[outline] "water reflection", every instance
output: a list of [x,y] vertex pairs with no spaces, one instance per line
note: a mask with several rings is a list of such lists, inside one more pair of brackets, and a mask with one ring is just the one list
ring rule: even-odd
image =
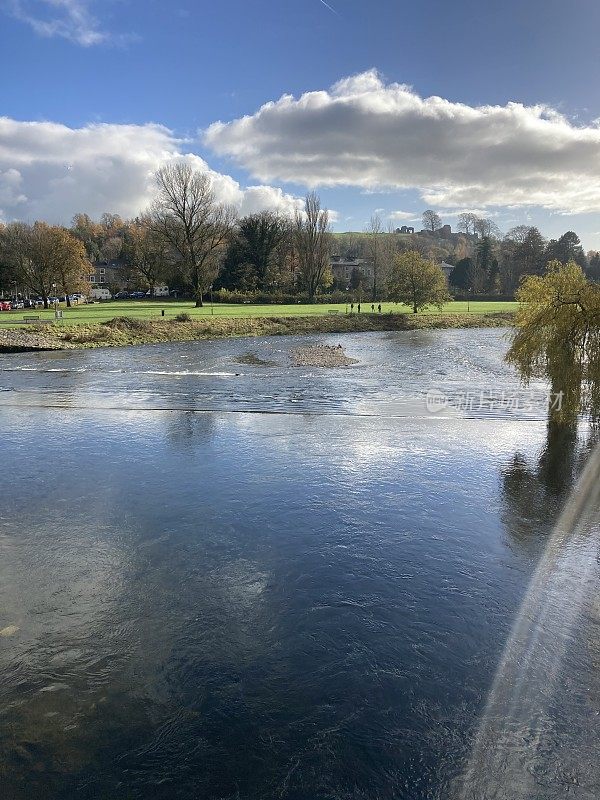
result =
[[527,800],[532,797],[561,798],[571,794],[584,798],[597,797],[600,789],[597,749],[600,726],[596,707],[589,702],[590,693],[597,696],[600,685],[589,646],[591,640],[597,648],[597,611],[595,604],[600,582],[598,563],[600,528],[600,450],[596,446],[566,504],[540,559],[501,659],[478,730],[467,767],[456,794],[461,800]]
[[[510,537],[524,550],[540,557],[498,666],[464,772],[452,792],[460,800],[527,800],[531,798],[598,797],[600,792],[597,746],[600,729],[596,707],[589,697],[598,697],[600,685],[594,665],[598,647],[598,594],[600,578],[600,449],[598,445],[597,412],[593,405],[585,405],[592,424],[578,418],[582,407],[582,382],[578,370],[551,376],[554,395],[560,394],[561,404],[549,411],[545,444],[534,463],[519,451],[503,471],[504,517]],[[558,517],[556,500],[563,509]],[[586,393],[586,403],[594,393]]]
[[[518,378],[502,364],[501,332],[454,331],[415,336],[350,336],[346,349],[361,360],[360,369],[307,372],[283,367],[290,342],[256,342],[251,352],[280,366],[233,363],[249,343],[233,342],[37,358],[1,362],[0,430],[6,469],[0,511],[0,627],[18,623],[19,632],[3,641],[0,653],[0,775],[6,797],[51,800],[74,798],[285,798],[444,798],[461,766],[475,721],[533,567],[532,559],[506,543],[529,493],[539,486],[539,521],[525,522],[521,533],[542,528],[543,507],[555,514],[563,495],[544,483],[568,486],[570,471],[561,472],[543,422],[507,414],[432,420],[424,410],[402,417],[379,412],[390,401],[423,398],[434,372],[437,385],[472,388],[496,380],[518,389]],[[524,470],[515,471],[514,452],[519,451]]]
[[204,441],[212,435],[215,423],[214,417],[209,414],[201,414],[193,412],[169,413],[166,423],[167,436],[172,444],[183,448],[192,448],[196,445]]
[[576,424],[565,425],[550,418],[546,428],[546,439],[543,447],[535,459],[527,458],[522,451],[516,451],[509,465],[502,469],[502,482],[505,505],[504,516],[508,530],[516,542],[531,549],[533,554],[537,553],[551,531],[561,506],[566,500],[598,437],[594,430],[585,425],[580,432]]

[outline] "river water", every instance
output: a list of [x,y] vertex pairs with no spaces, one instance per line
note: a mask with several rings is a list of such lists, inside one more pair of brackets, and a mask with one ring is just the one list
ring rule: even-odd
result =
[[[0,356],[0,796],[9,800],[133,799],[180,800],[366,800],[455,798],[472,757],[491,688],[527,587],[590,447],[586,435],[547,428],[545,386],[523,388],[501,358],[507,347],[504,330],[459,330],[223,341]],[[599,621],[596,532],[593,519],[573,547],[586,570],[569,629],[561,628],[561,665],[544,697],[544,728],[506,733],[522,756],[535,800],[598,797]],[[290,349],[316,342],[342,345],[359,364],[337,369],[290,367]],[[563,593],[544,617],[547,635],[562,616],[571,589],[559,581]],[[510,787],[480,783],[479,798],[512,800]]]

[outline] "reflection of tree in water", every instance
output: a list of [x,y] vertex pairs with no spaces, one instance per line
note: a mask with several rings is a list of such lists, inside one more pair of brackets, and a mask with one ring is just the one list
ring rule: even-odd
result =
[[595,428],[586,436],[579,436],[576,424],[565,425],[551,418],[548,422],[545,446],[534,464],[520,452],[515,453],[511,462],[502,472],[503,497],[506,504],[506,521],[512,537],[522,545],[532,539],[537,540],[548,535],[597,438]]
[[[536,464],[530,465],[521,453],[515,454],[512,464],[503,472],[503,488],[509,516],[509,528],[518,540],[530,539],[532,531],[545,534],[549,532],[591,449],[597,440],[600,417],[600,287],[588,282],[580,267],[571,261],[567,266],[555,261],[549,264],[545,275],[527,277],[516,296],[521,303],[507,361],[515,366],[526,385],[532,378],[546,379],[550,386],[553,400],[549,411],[546,444]],[[577,434],[581,413],[591,421],[586,434]]]
[[183,412],[176,412],[168,414],[167,427],[167,435],[170,441],[174,446],[182,448],[191,449],[197,444],[204,442],[211,438],[214,431],[214,414],[187,411]]

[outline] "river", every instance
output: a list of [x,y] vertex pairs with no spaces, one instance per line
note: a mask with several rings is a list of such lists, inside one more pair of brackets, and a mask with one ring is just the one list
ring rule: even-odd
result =
[[[514,371],[503,363],[507,331],[491,329],[228,340],[115,349],[0,355],[0,443],[2,458],[0,505],[0,794],[8,800],[106,799],[207,800],[416,800],[452,798],[469,760],[498,666],[532,576],[589,449],[585,429],[577,435],[547,428],[544,385],[522,388]],[[588,538],[585,545],[586,589],[562,646],[571,666],[553,687],[588,728],[545,735],[532,768],[536,800],[600,796],[590,731],[598,730],[598,610],[599,566]],[[358,364],[337,370],[289,366],[290,349],[315,341],[342,345]],[[486,797],[509,800],[504,791],[486,787]],[[563,723],[572,713],[557,703]]]

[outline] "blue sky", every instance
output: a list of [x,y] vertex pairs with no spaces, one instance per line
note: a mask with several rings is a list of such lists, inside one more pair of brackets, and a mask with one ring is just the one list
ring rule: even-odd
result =
[[[1,115],[17,122],[50,122],[77,129],[97,123],[111,124],[110,135],[118,139],[120,126],[156,123],[170,129],[181,151],[196,153],[216,171],[230,176],[243,187],[259,182],[281,188],[286,195],[302,195],[315,176],[305,179],[300,168],[289,174],[266,158],[241,152],[240,142],[205,141],[199,133],[217,120],[228,122],[256,114],[262,105],[288,94],[299,99],[305,92],[324,91],[350,76],[377,69],[382,85],[359,90],[361,98],[385,94],[387,86],[405,83],[419,99],[434,95],[467,107],[545,104],[563,115],[571,128],[589,131],[591,141],[569,140],[569,167],[556,168],[562,180],[579,181],[581,166],[569,173],[578,152],[594,174],[600,173],[600,146],[596,149],[596,119],[600,118],[599,46],[600,3],[593,0],[543,0],[393,2],[385,0],[331,0],[332,12],[322,0],[233,0],[219,3],[145,0],[0,0]],[[514,191],[468,194],[477,176],[465,180],[459,191],[423,194],[422,181],[436,182],[425,166],[405,180],[400,162],[393,185],[382,187],[379,177],[371,186],[349,174],[347,186],[327,174],[319,191],[327,205],[338,212],[337,229],[362,229],[375,208],[386,218],[395,211],[397,220],[421,213],[434,195],[450,223],[460,210],[480,209],[493,216],[503,230],[520,223],[538,224],[547,235],[556,235],[571,227],[579,232],[587,247],[600,248],[600,202],[591,196],[582,204],[573,199],[573,186],[563,202],[555,197],[546,209],[537,202],[548,183],[541,184],[532,204]],[[45,165],[34,176],[18,166],[31,161],[19,150],[12,161],[0,158],[0,172],[9,173],[12,204],[5,202],[4,217],[18,216],[19,206],[27,215],[46,207],[32,195],[44,191]],[[392,157],[386,145],[380,157],[414,162],[415,156],[405,146],[405,122],[398,126]],[[333,158],[326,146],[327,120],[305,117],[325,162]],[[281,116],[256,121],[264,142],[264,125],[272,125],[276,136]],[[560,194],[559,179],[551,174],[554,195]],[[40,149],[48,131],[40,127]],[[350,148],[359,161],[359,142]],[[117,207],[126,207],[115,189]],[[440,180],[458,183],[455,174]],[[552,174],[552,166],[545,161],[543,169]],[[541,130],[535,141],[548,136]],[[467,136],[465,149],[474,146]],[[509,148],[502,158],[512,159]],[[289,141],[291,159],[296,151]]]

